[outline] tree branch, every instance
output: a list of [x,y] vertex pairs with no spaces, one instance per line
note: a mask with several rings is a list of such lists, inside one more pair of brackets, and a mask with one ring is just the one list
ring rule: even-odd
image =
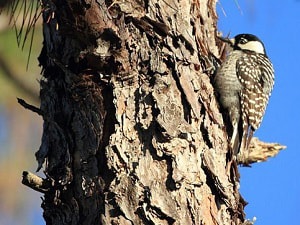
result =
[[24,102],[26,101],[20,98],[17,98],[18,103],[26,109],[27,109],[38,114],[38,115],[43,116],[43,115],[42,111],[38,108],[26,102]]
[[22,184],[23,184],[27,186],[32,189],[42,193],[46,193],[50,189],[51,185],[50,182],[45,179],[42,178],[32,173],[27,171],[23,171],[22,178]]
[[238,163],[243,165],[248,166],[253,163],[266,161],[267,159],[271,157],[275,157],[279,152],[280,151],[286,148],[287,147],[277,143],[266,143],[261,141],[257,138],[253,138],[249,147],[248,151],[243,152],[238,155]]

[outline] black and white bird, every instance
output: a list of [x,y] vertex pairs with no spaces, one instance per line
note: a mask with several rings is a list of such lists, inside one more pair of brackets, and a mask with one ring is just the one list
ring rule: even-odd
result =
[[229,44],[233,50],[228,54],[225,60],[218,70],[214,79],[215,88],[219,97],[219,101],[224,112],[224,114],[228,115],[231,123],[231,138],[230,143],[234,153],[236,154],[240,151],[247,150],[254,132],[260,125],[265,112],[274,83],[274,73],[273,66],[268,57],[263,43],[257,36],[250,34],[240,34],[231,39],[220,38]]

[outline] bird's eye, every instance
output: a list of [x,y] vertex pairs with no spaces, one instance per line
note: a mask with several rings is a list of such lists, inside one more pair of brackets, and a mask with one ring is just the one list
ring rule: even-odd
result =
[[239,42],[241,44],[245,44],[249,41],[247,39],[241,38]]

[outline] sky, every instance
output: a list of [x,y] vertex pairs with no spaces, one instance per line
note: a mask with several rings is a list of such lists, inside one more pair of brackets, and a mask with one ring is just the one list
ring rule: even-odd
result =
[[279,153],[275,158],[271,158],[266,162],[254,164],[251,168],[240,168],[241,178],[241,193],[245,200],[249,203],[245,209],[246,215],[249,220],[256,216],[255,225],[300,225],[299,212],[300,208],[299,204],[300,200],[300,159],[299,155],[300,101],[300,77],[298,65],[300,64],[300,0],[294,0],[283,1],[278,0],[220,0],[217,5],[217,9],[219,17],[218,26],[219,30],[225,35],[230,34],[232,37],[240,33],[249,33],[254,34],[260,38],[264,43],[269,57],[273,63],[275,71],[275,84],[264,119],[260,127],[254,135],[263,141],[268,142],[276,142],[288,147]]

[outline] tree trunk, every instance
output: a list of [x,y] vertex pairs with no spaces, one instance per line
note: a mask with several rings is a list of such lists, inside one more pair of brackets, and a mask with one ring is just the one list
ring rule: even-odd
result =
[[135,1],[71,0],[65,1],[43,0],[43,22],[44,46],[39,58],[43,71],[40,96],[41,100],[40,112],[44,119],[44,129],[41,146],[36,155],[39,170],[44,164],[46,177],[36,189],[45,193],[42,205],[47,225],[68,224],[80,224],[84,225],[99,224],[179,224],[183,225],[198,224],[241,224],[245,222],[243,210],[245,203],[238,192],[239,176],[236,163],[228,147],[226,132],[210,80],[221,55],[220,44],[216,38],[216,29],[217,18],[214,0],[178,1]]

